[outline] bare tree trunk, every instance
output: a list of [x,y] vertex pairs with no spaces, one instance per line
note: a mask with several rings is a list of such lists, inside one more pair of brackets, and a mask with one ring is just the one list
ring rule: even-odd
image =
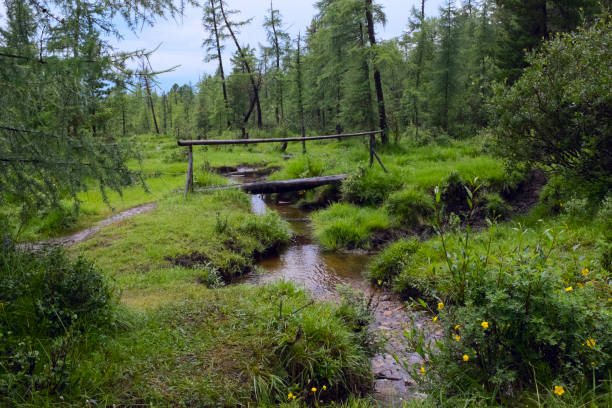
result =
[[424,32],[425,10],[425,0],[422,0],[421,4],[420,27],[420,36],[418,45],[417,62],[416,80],[415,89],[415,94],[413,98],[414,108],[415,137],[418,138],[420,124],[418,100],[418,93],[420,89],[420,79],[422,68],[423,53],[424,43]]
[[217,22],[217,18],[214,0],[210,0],[213,21],[215,40],[216,40],[217,56],[219,64],[219,68],[221,79],[223,95],[224,99],[225,109],[227,117],[227,127],[229,128],[231,125],[229,118],[229,103],[227,93],[226,83],[221,52],[221,49],[219,35]]
[[251,68],[232,28],[227,18],[225,11],[223,7],[223,0],[221,0],[219,4],[220,4],[221,12],[225,23],[235,44],[237,49],[243,60],[246,69],[249,75],[249,77],[254,94],[254,100],[256,104],[257,108],[258,117],[257,118],[257,124],[258,128],[262,128],[262,118],[261,107],[259,97],[259,91],[258,87],[255,82]]
[[[301,62],[301,32],[298,35],[297,59],[296,64],[297,74],[298,106],[298,110],[300,122],[301,134],[302,138],[305,138],[304,110],[303,105],[302,95],[303,87],[302,79]],[[306,144],[305,139],[302,142],[303,155],[306,153]]]
[[[380,71],[374,66],[374,79],[378,105],[380,128],[383,132],[381,135],[381,140],[383,144],[387,144],[388,142],[386,113]],[[376,45],[373,17],[372,12],[372,0],[365,0],[366,6],[366,17],[368,28],[368,33],[370,44],[373,49]]]
[[[278,76],[280,72],[280,47],[274,19],[274,11],[273,4],[272,0],[271,1],[271,22],[274,38],[274,46],[276,61],[276,76],[277,84],[279,92],[279,99],[275,108],[275,113],[277,125],[280,125],[280,119],[284,120],[283,97],[283,88],[282,83],[279,79]],[[280,115],[278,114],[280,109]]]
[[165,92],[162,95],[162,105],[163,111],[162,109],[163,117],[162,128],[165,134],[166,131],[167,133],[167,96]]
[[155,127],[156,132],[159,136],[160,133],[156,117],[153,100],[152,99],[152,95],[149,83],[148,77],[145,72],[144,78],[145,82],[146,89],[149,102]]

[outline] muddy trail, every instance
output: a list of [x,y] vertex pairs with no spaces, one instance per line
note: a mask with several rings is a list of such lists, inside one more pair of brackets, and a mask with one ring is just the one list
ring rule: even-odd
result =
[[[281,279],[293,282],[303,287],[310,292],[315,299],[336,302],[340,302],[340,296],[337,290],[337,285],[348,285],[373,297],[376,306],[373,327],[386,341],[384,350],[371,360],[372,370],[375,377],[375,396],[384,406],[402,406],[402,401],[416,397],[415,384],[403,367],[395,361],[394,356],[398,356],[400,360],[410,365],[421,361],[418,355],[406,352],[403,343],[403,333],[413,317],[418,325],[425,324],[424,318],[418,318],[407,311],[403,302],[395,295],[372,285],[365,279],[363,274],[371,255],[363,252],[325,252],[312,238],[312,231],[309,222],[309,213],[291,206],[274,204],[261,195],[251,195],[252,213],[262,214],[270,210],[277,211],[290,225],[295,237],[288,246],[278,254],[261,260],[257,263],[262,272],[245,276],[240,282],[255,285],[260,285]],[[232,176],[234,182],[250,182],[252,178],[241,176]]]
[[157,202],[153,202],[122,211],[113,216],[98,222],[93,226],[64,237],[54,238],[29,244],[25,244],[28,248],[37,249],[46,246],[71,246],[88,240],[103,228],[116,222],[130,218],[140,214],[148,212],[152,210],[157,206]]

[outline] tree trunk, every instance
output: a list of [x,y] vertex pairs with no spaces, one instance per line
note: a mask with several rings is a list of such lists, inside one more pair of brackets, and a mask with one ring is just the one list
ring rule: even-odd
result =
[[[219,4],[220,4],[221,12],[225,23],[235,44],[237,49],[243,60],[246,69],[249,75],[250,82],[254,93],[254,100],[256,104],[258,116],[257,120],[257,124],[258,128],[262,128],[262,118],[261,107],[259,99],[259,90],[255,82],[251,68],[232,28],[230,23],[227,18],[225,11],[223,7],[223,0],[221,0]],[[246,122],[244,125],[246,126]]]
[[227,93],[226,83],[221,52],[219,35],[218,31],[216,10],[214,0],[210,0],[213,20],[214,32],[216,43],[217,52],[217,56],[219,64],[219,69],[221,80],[226,114],[227,116],[227,127],[229,128],[231,125],[229,118],[229,103]]
[[156,132],[159,136],[160,133],[155,113],[154,104],[152,99],[152,95],[147,74],[145,71],[144,79],[149,102],[155,127]]
[[[275,25],[273,4],[272,0],[271,1],[271,22],[274,38],[274,46],[276,61],[276,77],[277,85],[279,93],[279,99],[275,108],[275,114],[277,125],[280,125],[280,118],[284,119],[283,104],[283,90],[282,83],[278,77],[280,73],[280,47],[278,39],[278,36]],[[278,114],[280,109],[280,115]]]
[[[381,140],[383,144],[388,144],[387,123],[384,99],[380,71],[374,66],[374,79],[378,105],[380,128],[383,132],[381,135]],[[366,6],[366,17],[368,28],[368,33],[369,39],[372,49],[374,49],[376,45],[374,26],[372,11],[372,0],[365,0]]]
[[[302,95],[303,87],[302,81],[301,62],[301,32],[298,35],[297,60],[296,66],[297,70],[298,106],[301,134],[302,138],[305,138],[304,110],[303,105]],[[307,153],[306,152],[306,144],[305,139],[302,142],[302,146],[303,154]]]
[[418,45],[417,62],[417,69],[416,73],[415,94],[413,98],[414,108],[415,138],[418,138],[419,128],[420,126],[418,93],[420,89],[420,79],[422,68],[424,41],[425,1],[426,0],[422,0],[421,5],[420,26],[419,41]]

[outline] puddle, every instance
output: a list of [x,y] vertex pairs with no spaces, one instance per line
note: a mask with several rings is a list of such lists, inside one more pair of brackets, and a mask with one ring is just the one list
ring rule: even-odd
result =
[[394,360],[393,355],[399,355],[402,360],[414,363],[420,362],[418,355],[406,353],[402,345],[403,331],[410,322],[410,317],[406,312],[404,305],[395,295],[371,286],[362,276],[370,256],[362,253],[326,252],[312,240],[312,232],[308,220],[308,213],[290,206],[278,205],[266,201],[263,195],[251,195],[252,212],[262,214],[271,209],[277,211],[281,217],[289,222],[296,237],[279,255],[262,260],[257,264],[266,272],[245,276],[240,282],[257,285],[282,279],[293,282],[304,287],[317,299],[332,301],[339,301],[336,286],[342,284],[361,290],[368,294],[374,294],[378,304],[376,309],[374,327],[383,336],[388,339],[384,352],[372,358],[372,369],[376,379],[375,388],[376,397],[385,405],[394,406],[402,406],[402,400],[411,399],[415,394],[414,383],[404,369]]

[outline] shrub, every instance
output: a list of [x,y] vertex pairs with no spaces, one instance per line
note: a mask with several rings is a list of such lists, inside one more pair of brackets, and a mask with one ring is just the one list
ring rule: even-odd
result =
[[200,272],[198,276],[198,281],[202,284],[209,288],[216,288],[221,287],[225,285],[223,278],[218,270],[214,266],[209,263],[199,266]]
[[390,223],[388,216],[385,211],[367,208],[360,208],[349,204],[337,203],[324,210],[318,211],[312,214],[311,218],[314,229],[314,237],[327,249],[332,250],[340,248],[350,249],[359,248],[369,248],[369,236],[375,231],[384,229],[389,227]]
[[498,217],[502,219],[506,218],[511,214],[512,210],[511,206],[497,193],[489,193],[484,196],[485,204],[485,208],[487,215],[493,218]]
[[561,212],[565,195],[563,187],[564,181],[561,177],[557,176],[551,178],[543,188],[540,195],[539,202],[541,209],[548,215],[553,215],[558,214]]
[[[436,312],[438,325],[430,330],[441,330],[442,334],[435,343],[425,340],[430,334],[413,326],[406,335],[410,344],[427,362],[422,368],[428,375],[422,375],[420,364],[409,367],[415,379],[424,384],[427,390],[444,388],[451,395],[470,389],[485,389],[499,398],[515,398],[520,391],[534,386],[536,382],[550,388],[554,385],[570,385],[591,378],[596,382],[606,379],[612,366],[610,355],[612,344],[612,322],[607,305],[609,287],[605,279],[581,265],[557,267],[548,261],[558,239],[549,230],[545,230],[535,246],[518,246],[513,250],[493,255],[489,252],[480,254],[469,244],[469,230],[457,249],[448,247],[449,243],[438,223],[443,249],[448,254],[452,252],[460,255],[446,256],[452,296],[452,302],[441,303]],[[495,259],[504,259],[503,265],[493,264]],[[496,228],[493,224],[490,231],[492,237]]]
[[48,249],[34,253],[12,246],[9,242],[0,244],[0,343],[0,395],[10,398],[17,395],[23,395],[34,388],[45,388],[59,392],[70,384],[72,370],[78,361],[74,361],[74,352],[82,338],[112,322],[113,314],[111,291],[100,273],[89,263],[81,258],[72,262],[59,249]]
[[381,170],[377,168],[372,168],[360,167],[357,171],[344,180],[341,187],[342,197],[344,201],[361,205],[377,205],[382,204],[391,192],[400,188],[402,183],[397,174],[385,173]]
[[443,184],[441,192],[441,199],[447,212],[454,212],[456,213],[461,210],[465,210],[467,208],[466,201],[467,195],[464,187],[466,183],[462,176],[456,171],[452,171],[446,179]]
[[575,32],[556,35],[538,50],[531,53],[527,58],[529,65],[522,76],[509,89],[503,84],[497,85],[492,103],[497,146],[500,153],[510,163],[537,163],[557,169],[575,178],[609,188],[612,182],[609,170],[612,166],[612,137],[612,125],[609,119],[612,94],[608,89],[612,79],[612,71],[608,68],[612,63],[612,22],[608,17],[603,17],[589,28],[580,28]]
[[385,203],[385,208],[389,214],[393,216],[403,224],[412,227],[420,224],[430,217],[433,212],[433,202],[430,196],[417,190],[411,189],[405,189],[391,194]]
[[390,283],[406,268],[411,266],[413,258],[419,247],[418,241],[414,240],[401,240],[387,246],[385,249],[374,257],[368,266],[368,270],[367,275],[370,280],[375,283],[379,281],[386,283]]

